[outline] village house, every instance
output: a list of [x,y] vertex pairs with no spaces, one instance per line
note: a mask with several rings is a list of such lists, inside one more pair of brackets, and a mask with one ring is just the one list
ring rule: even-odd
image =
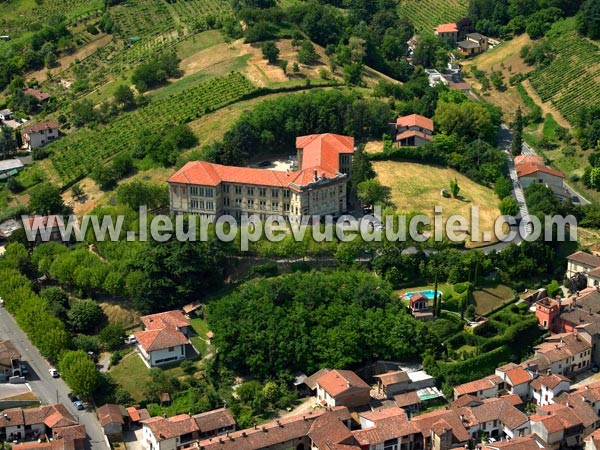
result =
[[554,399],[563,392],[568,392],[570,388],[571,383],[569,379],[562,375],[554,374],[550,374],[541,376],[532,381],[531,384],[532,398],[535,404],[539,406],[545,406],[554,403]]
[[501,441],[489,442],[485,443],[483,448],[487,450],[550,450],[543,443],[536,440],[534,435],[530,435],[522,437],[514,439]]
[[578,274],[582,274],[588,276],[588,287],[597,286],[600,284],[600,272],[595,277],[593,272],[590,280],[590,272],[592,272],[596,269],[600,268],[600,256],[587,253],[583,251],[577,251],[567,257],[567,266],[566,277],[570,278]]
[[0,340],[0,382],[7,381],[12,377],[21,377],[21,356],[12,342],[5,340]]
[[548,371],[551,373],[570,376],[587,369],[591,366],[591,358],[592,348],[591,344],[584,339],[577,333],[563,333],[551,335],[544,342],[534,347],[534,357],[528,361],[537,365],[539,371]]
[[401,146],[421,146],[429,142],[434,131],[434,125],[432,120],[426,117],[416,114],[411,114],[411,115],[400,117],[391,126],[393,134],[393,140]]
[[197,352],[194,351],[189,339],[189,331],[190,325],[188,320],[181,311],[175,310],[166,312],[144,316],[140,318],[144,327],[143,331],[134,332],[137,342],[137,349],[144,362],[150,367],[161,365],[183,360],[190,356],[196,356]]
[[565,176],[560,172],[545,165],[542,157],[535,155],[519,155],[514,158],[515,167],[519,181],[523,189],[527,189],[531,184],[539,183],[545,185],[552,190],[556,197],[560,199],[566,199],[570,198],[570,194],[565,188],[563,181]]
[[512,405],[511,401],[503,397],[483,399],[481,404],[471,407],[458,408],[458,410],[463,418],[463,422],[468,429],[470,436],[476,440],[482,431],[487,437],[500,438],[506,437],[513,438],[524,436],[530,433],[529,419],[525,414]]
[[467,56],[473,56],[481,53],[485,51],[489,48],[489,43],[487,37],[478,33],[467,33],[464,40],[457,42],[458,50],[463,54]]
[[10,109],[1,109],[0,112],[0,122],[4,121],[11,120],[15,117]]
[[124,407],[116,404],[105,404],[97,409],[97,415],[100,423],[103,429],[103,431],[110,441],[122,441],[122,437],[123,427],[125,423],[125,419],[128,415]]
[[200,440],[233,432],[236,428],[236,423],[230,411],[224,408],[214,410],[192,416],[198,427],[198,438]]
[[454,400],[456,400],[463,395],[471,395],[479,399],[492,398],[498,396],[500,390],[504,389],[504,382],[499,376],[494,374],[489,376],[460,385],[454,387]]
[[530,398],[530,384],[536,374],[519,365],[512,363],[496,368],[495,374],[501,378],[505,384],[505,388],[508,393],[518,395],[521,399],[526,399]]
[[399,408],[403,409],[409,417],[416,413],[420,410],[422,403],[417,391],[411,391],[402,394],[396,395],[393,397],[395,405]]
[[319,377],[316,382],[317,398],[317,402],[324,406],[333,407],[337,406],[356,407],[368,405],[370,401],[370,393],[371,387],[357,375],[353,371],[347,370],[339,370],[335,369]]
[[317,383],[318,378],[324,375],[331,370],[327,368],[322,368],[313,374],[309,376],[304,378],[296,387],[300,395],[305,396],[309,396],[316,395]]
[[380,396],[384,398],[390,399],[396,395],[410,390],[410,385],[411,381],[407,372],[403,370],[399,370],[395,371],[389,372],[383,374],[375,375],[374,377],[377,381],[376,393]]
[[170,202],[170,211],[177,214],[192,213],[212,217],[230,215],[239,220],[244,213],[257,215],[263,220],[272,215],[280,215],[290,221],[298,221],[304,216],[322,216],[329,215],[338,216],[346,211],[348,173],[350,169],[354,147],[354,138],[329,133],[317,135],[301,136],[296,139],[297,158],[300,169],[296,171],[280,171],[255,168],[226,166],[200,161],[189,162],[169,178]]
[[39,103],[43,103],[49,100],[50,96],[48,93],[40,91],[39,89],[35,88],[28,88],[24,90],[24,95],[29,95],[35,98]]
[[590,405],[596,415],[600,416],[600,382],[596,382],[582,386],[571,392],[566,391],[558,395],[557,402],[564,403],[568,401],[571,403],[575,404],[579,402],[584,402]]
[[569,406],[563,405],[550,405],[543,407],[538,407],[536,414],[530,416],[531,430],[544,445],[555,450],[562,447],[575,447],[582,443],[582,435],[584,427],[582,421],[573,411]]
[[147,409],[139,407],[139,405],[128,407],[127,406],[126,411],[128,417],[127,420],[131,428],[141,426],[141,421],[148,419],[151,417]]
[[29,151],[42,146],[58,138],[59,136],[59,124],[55,121],[46,121],[24,127],[24,140]]
[[141,421],[143,432],[143,437],[142,444],[146,450],[179,450],[183,448],[191,447],[197,440],[198,427],[195,420],[187,414],[181,414],[179,415],[167,418],[158,416]]
[[445,24],[441,24],[434,28],[434,35],[453,44],[457,43],[459,31],[456,23],[447,23]]
[[[82,450],[85,439],[85,425],[80,425],[63,404],[44,405],[36,408],[11,408],[3,410],[0,416],[0,442],[17,440],[22,441],[32,440],[36,441],[45,437],[67,440],[75,450]],[[18,445],[14,445],[13,449],[21,450]]]

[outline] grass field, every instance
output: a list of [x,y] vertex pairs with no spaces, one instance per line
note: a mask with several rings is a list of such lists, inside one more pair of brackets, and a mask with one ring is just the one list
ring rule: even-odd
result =
[[400,0],[398,7],[398,14],[402,17],[407,17],[414,25],[418,31],[428,31],[432,33],[434,28],[439,24],[453,22],[466,17],[469,0]]
[[[493,225],[495,220],[500,214],[498,207],[499,202],[495,193],[490,189],[478,184],[466,177],[451,169],[406,162],[382,161],[375,161],[373,166],[381,183],[391,189],[391,200],[399,212],[421,212],[433,219],[434,206],[442,206],[444,222],[450,215],[459,214],[466,218],[469,223],[471,215],[470,210],[471,206],[478,206],[480,218],[479,223],[480,232],[493,231]],[[441,189],[449,189],[450,181],[456,178],[460,188],[459,199],[449,198],[443,198],[440,194]],[[468,246],[475,246],[473,242],[467,242]]]
[[122,305],[114,303],[103,302],[99,304],[108,318],[108,322],[111,324],[120,324],[126,328],[138,325],[140,323],[139,318],[139,313],[131,309],[128,309]]
[[497,285],[492,285],[481,287],[473,292],[473,298],[475,302],[475,310],[477,314],[484,315],[501,304],[514,298],[514,291],[507,286],[499,284]]
[[109,373],[117,383],[131,394],[132,398],[136,401],[140,401],[144,399],[144,390],[147,384],[151,380],[149,370],[139,356],[135,352],[129,354],[118,364],[110,369]]

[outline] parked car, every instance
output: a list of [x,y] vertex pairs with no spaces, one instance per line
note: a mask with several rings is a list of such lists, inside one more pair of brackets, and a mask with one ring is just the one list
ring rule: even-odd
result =
[[73,394],[74,393],[69,392],[67,395],[68,399],[73,402],[78,401],[78,397]]
[[58,371],[54,368],[50,368],[49,371],[50,375],[54,378],[56,378],[60,377],[60,375]]
[[135,336],[134,335],[130,335],[125,339],[125,343],[127,344],[131,344],[132,345],[137,343],[137,340]]
[[260,167],[267,167],[271,165],[271,162],[267,160],[263,160],[265,161],[261,161],[258,165]]
[[76,410],[84,410],[85,408],[85,407],[81,401],[78,400],[73,402],[74,406],[78,409]]
[[21,364],[20,368],[21,370],[21,375],[25,377],[25,376],[29,375],[29,371],[27,365],[25,364]]

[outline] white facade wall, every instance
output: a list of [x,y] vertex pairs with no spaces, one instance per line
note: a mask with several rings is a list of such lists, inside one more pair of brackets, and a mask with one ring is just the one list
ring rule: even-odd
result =
[[30,132],[26,133],[26,138],[28,145],[29,150],[40,147],[59,137],[58,129],[46,129],[38,132]]

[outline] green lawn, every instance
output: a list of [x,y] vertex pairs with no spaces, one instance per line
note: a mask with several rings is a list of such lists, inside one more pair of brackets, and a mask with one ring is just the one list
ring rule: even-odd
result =
[[144,390],[146,385],[151,379],[148,367],[144,363],[138,354],[134,353],[129,355],[118,364],[110,369],[109,373],[118,384],[130,393],[133,399],[137,402],[144,399]]
[[484,286],[479,288],[473,292],[473,296],[475,303],[475,310],[477,314],[484,315],[502,303],[512,300],[514,297],[515,293],[512,289],[504,285],[498,284],[494,285]]
[[207,352],[206,334],[209,330],[208,325],[204,319],[199,318],[191,319],[191,325],[197,336],[190,337],[195,348],[200,352],[201,356],[204,356]]

